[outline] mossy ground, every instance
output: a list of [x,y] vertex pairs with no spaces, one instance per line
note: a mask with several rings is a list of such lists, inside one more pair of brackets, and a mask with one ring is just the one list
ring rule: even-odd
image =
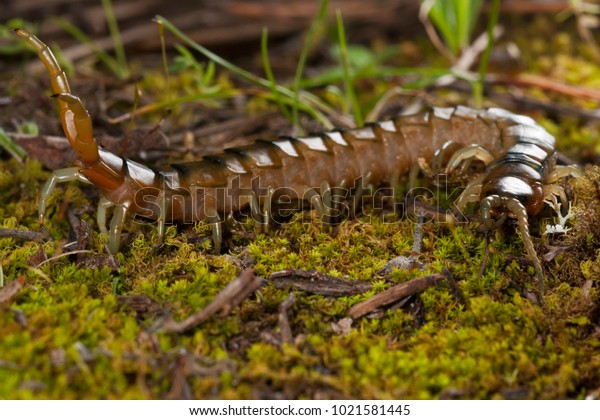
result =
[[[0,237],[0,256],[5,284],[25,275],[25,287],[8,303],[0,306],[0,395],[4,398],[298,398],[579,398],[600,393],[600,189],[600,169],[591,166],[582,178],[568,182],[576,216],[567,235],[539,236],[552,216],[531,220],[539,256],[561,247],[557,256],[544,263],[546,287],[544,308],[528,298],[536,290],[535,273],[525,257],[523,245],[512,223],[496,232],[484,275],[477,276],[485,245],[476,222],[454,226],[425,223],[422,250],[418,257],[426,269],[396,270],[386,279],[376,273],[393,257],[409,253],[414,239],[415,224],[408,219],[385,223],[382,214],[340,224],[334,235],[323,230],[318,222],[302,223],[300,215],[269,233],[257,234],[251,225],[232,234],[229,255],[213,255],[203,237],[209,233],[205,225],[168,229],[163,244],[159,246],[152,228],[134,223],[128,224],[124,247],[116,257],[118,270],[111,268],[102,246],[106,238],[99,234],[93,222],[94,188],[74,183],[59,187],[50,198],[45,227],[55,239],[41,244]],[[373,290],[356,296],[333,298],[294,292],[298,300],[289,312],[293,343],[281,344],[277,311],[289,293],[268,283],[228,315],[213,317],[188,333],[174,334],[153,330],[156,321],[167,314],[179,321],[206,306],[237,274],[242,264],[252,265],[260,277],[285,268],[311,269],[373,284]],[[35,161],[0,160],[0,219],[2,227],[38,231],[37,196],[49,174]],[[429,289],[402,308],[355,320],[349,330],[337,326],[352,305],[394,284],[439,271],[449,267],[466,302],[460,303],[446,283]],[[591,85],[600,78],[600,67],[589,63],[570,37],[558,34],[552,38],[558,52],[534,51],[543,38],[529,44],[538,57],[536,71],[551,73],[564,69],[570,82]],[[598,125],[540,119],[558,137],[560,148],[572,151],[588,150],[590,156],[597,156]],[[62,252],[69,230],[66,209],[79,210],[92,227],[90,252],[50,259]],[[544,59],[570,65],[544,66]]]

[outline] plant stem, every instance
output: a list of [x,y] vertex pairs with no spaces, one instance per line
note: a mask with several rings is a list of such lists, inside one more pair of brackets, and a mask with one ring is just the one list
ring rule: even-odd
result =
[[106,17],[108,27],[112,38],[115,51],[116,60],[118,65],[119,78],[129,78],[129,71],[124,48],[122,42],[116,18],[112,6],[111,0],[102,0],[102,3]]
[[475,106],[479,108],[483,105],[483,88],[485,75],[489,62],[490,55],[494,41],[494,29],[498,22],[499,14],[500,0],[492,0],[492,5],[487,30],[488,39],[487,46],[482,55],[479,66],[479,77],[477,81],[473,86],[473,93]]

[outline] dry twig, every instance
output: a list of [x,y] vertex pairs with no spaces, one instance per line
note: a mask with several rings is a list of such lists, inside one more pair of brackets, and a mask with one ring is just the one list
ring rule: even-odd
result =
[[217,295],[213,301],[204,308],[180,322],[175,321],[172,319],[165,320],[159,328],[165,331],[180,333],[193,328],[200,324],[219,312],[224,315],[228,313],[245,299],[252,293],[262,286],[263,282],[262,278],[255,276],[253,270],[249,268],[243,271]]
[[51,239],[49,235],[46,231],[38,232],[34,232],[20,229],[0,228],[0,237],[6,237],[25,240],[30,241],[40,242],[40,243]]
[[543,89],[543,90],[557,93],[566,96],[597,101],[600,101],[600,90],[586,87],[569,85],[546,77],[531,75],[515,75],[493,74],[489,74],[485,76],[485,82],[491,84],[502,84],[512,86],[519,86]]
[[346,280],[312,270],[287,269],[278,272],[272,273],[269,278],[270,281],[274,281],[275,287],[282,289],[289,287],[302,291],[325,296],[339,297],[362,293],[372,289],[372,285],[368,283]]
[[280,329],[281,337],[281,342],[287,344],[292,343],[293,337],[289,320],[287,312],[296,302],[296,298],[291,291],[288,296],[284,302],[280,305],[278,317],[278,321]]
[[411,280],[407,282],[390,288],[366,300],[355,305],[349,310],[348,315],[355,319],[363,316],[383,306],[385,306],[411,295],[422,292],[432,286],[439,284],[445,278],[440,274],[434,274]]

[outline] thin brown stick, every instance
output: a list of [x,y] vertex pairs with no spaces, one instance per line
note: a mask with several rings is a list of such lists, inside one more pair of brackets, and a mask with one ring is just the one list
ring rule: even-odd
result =
[[253,270],[249,268],[243,271],[217,295],[213,301],[204,308],[180,322],[175,321],[171,319],[166,320],[161,327],[163,331],[180,333],[193,328],[210,318],[218,312],[224,315],[228,313],[252,293],[262,286],[264,280],[259,277],[255,276]]
[[12,238],[25,240],[29,241],[42,242],[46,241],[50,239],[50,237],[47,232],[34,232],[20,229],[0,228],[0,237],[8,237]]
[[430,275],[414,279],[402,284],[390,288],[368,299],[353,306],[348,313],[350,317],[355,319],[363,316],[383,306],[385,306],[411,295],[422,292],[430,287],[438,284],[445,278],[440,273]]
[[[501,3],[500,9],[501,13],[520,14],[534,13],[535,14],[545,13],[554,14],[561,12],[569,8],[569,0],[557,0],[535,1],[511,0],[506,0]],[[484,6],[484,10],[489,11],[489,5],[485,4]]]
[[445,277],[455,298],[460,304],[464,305],[468,304],[454,277],[451,273],[448,268],[444,267],[442,270],[442,273]]
[[275,287],[282,289],[289,287],[302,291],[325,296],[339,297],[362,293],[371,289],[372,285],[366,282],[350,281],[312,270],[288,269],[273,273],[269,276],[269,281],[274,281]]
[[284,302],[280,305],[278,317],[278,321],[280,329],[281,338],[281,342],[285,344],[291,344],[293,341],[293,337],[288,315],[287,312],[296,302],[296,298],[291,291],[288,296]]
[[568,85],[564,83],[549,79],[544,77],[532,75],[517,75],[493,74],[489,74],[485,76],[485,83],[496,84],[515,85],[527,87],[534,87],[572,97],[584,99],[588,99],[600,101],[600,90],[578,86]]

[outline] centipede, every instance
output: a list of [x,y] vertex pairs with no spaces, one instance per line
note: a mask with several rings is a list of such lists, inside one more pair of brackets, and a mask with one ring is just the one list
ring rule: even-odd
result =
[[[156,221],[159,238],[163,236],[166,223],[203,220],[211,225],[213,242],[217,251],[221,248],[224,220],[231,214],[247,209],[256,220],[267,225],[277,204],[289,199],[290,191],[308,203],[321,215],[327,215],[333,207],[330,191],[336,188],[353,190],[355,198],[361,194],[363,184],[394,183],[422,161],[430,168],[458,178],[473,161],[481,162],[485,169],[472,177],[455,203],[459,209],[472,202],[479,203],[481,223],[490,230],[499,226],[508,218],[516,219],[526,252],[535,269],[541,294],[545,276],[529,230],[529,217],[540,214],[546,201],[567,203],[566,191],[556,182],[562,178],[581,174],[577,167],[558,165],[554,137],[530,117],[516,114],[500,108],[481,110],[461,106],[445,108],[435,107],[427,111],[367,124],[361,128],[334,130],[304,137],[283,137],[273,140],[259,140],[246,146],[227,149],[218,154],[203,157],[196,161],[152,167],[119,156],[99,147],[94,137],[91,117],[79,97],[72,94],[66,76],[49,47],[28,31],[16,28],[15,33],[34,48],[49,74],[53,92],[59,106],[61,122],[66,138],[79,157],[74,167],[55,170],[42,189],[39,202],[39,222],[43,225],[48,198],[59,183],[77,180],[95,185],[101,192],[96,218],[100,231],[108,235],[107,249],[112,253],[118,252],[127,215],[134,214]],[[111,208],[112,217],[107,228],[107,217]]]

